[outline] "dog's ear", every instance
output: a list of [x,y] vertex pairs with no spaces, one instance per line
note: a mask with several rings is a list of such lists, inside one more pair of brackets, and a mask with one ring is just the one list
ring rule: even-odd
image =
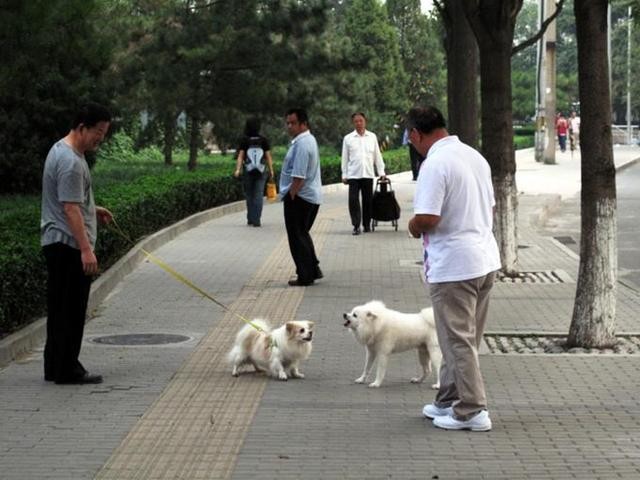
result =
[[286,325],[286,331],[289,336],[292,336],[294,332],[296,327],[295,323],[291,322],[287,322]]
[[374,312],[369,310],[366,314],[368,318],[375,320],[377,317],[377,316]]
[[311,321],[307,321],[307,322],[309,329],[312,329],[314,327],[315,323],[316,322]]

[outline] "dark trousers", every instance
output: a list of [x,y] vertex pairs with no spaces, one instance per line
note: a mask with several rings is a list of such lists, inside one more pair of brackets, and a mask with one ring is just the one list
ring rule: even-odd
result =
[[313,241],[311,237],[310,232],[318,212],[320,206],[306,201],[298,196],[292,199],[288,193],[284,198],[284,217],[288,238],[291,255],[294,261],[299,282],[304,283],[312,283],[316,278],[318,269],[319,261],[316,256]]
[[411,168],[412,172],[413,180],[417,180],[421,164],[424,159],[420,153],[412,146],[414,145],[409,144],[409,148]]
[[558,136],[559,144],[561,151],[564,152],[566,151],[566,139],[567,137],[565,133],[565,135],[559,134]]
[[47,296],[47,336],[44,354],[44,371],[46,379],[62,381],[84,374],[86,371],[78,360],[81,348],[88,300],[92,277],[85,275],[83,270],[80,251],[61,243],[56,243],[43,247],[48,273]]
[[[361,221],[365,230],[369,230],[371,222],[372,197],[373,191],[373,179],[369,178],[362,178],[358,179],[348,179],[349,191],[349,211],[353,228],[359,228]],[[362,207],[360,203],[360,194],[362,197]]]
[[266,171],[258,175],[253,173],[245,172],[243,176],[243,184],[247,207],[247,222],[253,225],[260,225],[263,206],[263,200],[267,173]]

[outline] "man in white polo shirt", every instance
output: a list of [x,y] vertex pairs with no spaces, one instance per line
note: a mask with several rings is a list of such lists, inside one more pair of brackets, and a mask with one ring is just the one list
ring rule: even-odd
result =
[[[360,225],[362,221],[364,232],[370,232],[372,209],[373,179],[376,175],[376,171],[381,178],[385,176],[385,167],[378,143],[376,134],[366,129],[366,118],[364,113],[358,112],[351,115],[355,130],[344,137],[343,141],[341,166],[343,183],[349,185],[349,209],[353,230],[353,235],[359,235],[361,232]],[[360,203],[360,194],[362,198],[362,207]]]
[[414,203],[414,216],[409,223],[409,231],[416,238],[423,237],[425,266],[443,359],[440,375],[440,387],[433,404],[424,405],[423,416],[432,419],[435,426],[445,429],[483,431],[490,430],[492,426],[487,409],[487,401],[479,361],[478,352],[486,322],[490,292],[501,264],[497,243],[492,232],[494,197],[490,167],[482,155],[447,132],[443,115],[434,107],[410,109],[408,117],[410,141],[421,154],[427,156],[420,169]]

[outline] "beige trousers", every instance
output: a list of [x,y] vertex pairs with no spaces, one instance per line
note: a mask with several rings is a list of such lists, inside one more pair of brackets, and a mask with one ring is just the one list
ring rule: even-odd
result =
[[478,278],[461,281],[429,284],[438,338],[443,356],[440,374],[440,388],[436,396],[434,405],[443,408],[453,405],[454,415],[459,420],[467,420],[482,410],[487,409],[487,403],[484,385],[480,369],[478,351],[483,336],[489,304],[489,295],[495,280],[496,271]]

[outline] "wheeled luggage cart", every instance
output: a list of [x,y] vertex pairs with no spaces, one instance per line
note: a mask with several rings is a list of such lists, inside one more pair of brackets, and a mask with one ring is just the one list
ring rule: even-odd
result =
[[379,222],[391,222],[396,232],[398,229],[398,220],[400,217],[400,207],[395,197],[395,193],[392,188],[390,179],[386,178],[376,180],[376,185],[372,200],[372,216],[371,229],[374,231]]

